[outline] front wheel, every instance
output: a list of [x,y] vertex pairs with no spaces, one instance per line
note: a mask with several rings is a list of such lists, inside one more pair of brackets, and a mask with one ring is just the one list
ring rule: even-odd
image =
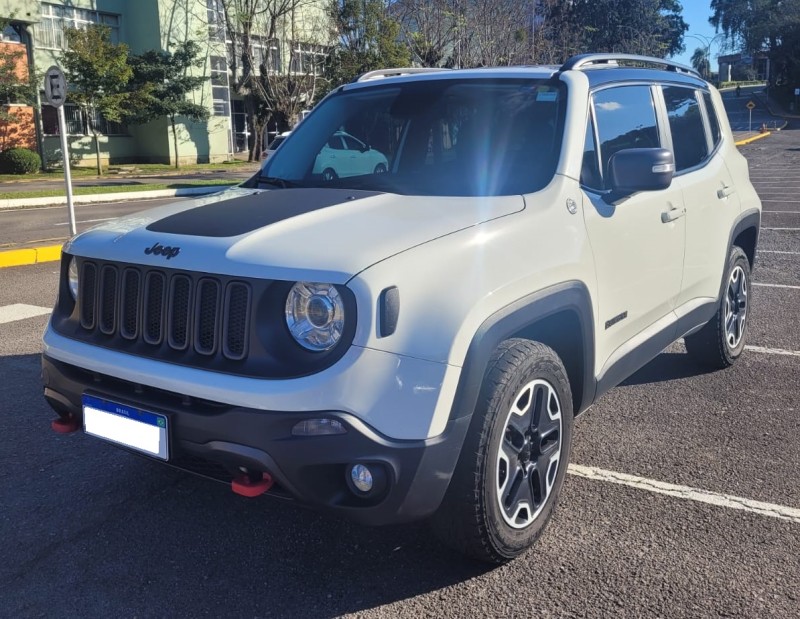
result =
[[731,251],[726,269],[723,290],[716,314],[701,330],[685,338],[687,352],[702,364],[712,368],[723,369],[732,365],[744,350],[746,331],[749,321],[751,280],[749,259],[741,248],[734,246]]
[[555,352],[544,344],[513,338],[503,343],[492,356],[458,465],[443,502],[433,521],[434,527],[443,541],[460,552],[488,562],[501,563],[518,556],[537,540],[552,515],[565,477],[571,446],[573,419],[571,390],[563,364]]

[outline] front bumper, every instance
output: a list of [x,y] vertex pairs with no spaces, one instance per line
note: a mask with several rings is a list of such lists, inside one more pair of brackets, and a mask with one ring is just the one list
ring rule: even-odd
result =
[[[45,397],[60,417],[72,416],[79,421],[82,416],[81,397],[86,391],[103,398],[164,414],[169,416],[171,465],[228,483],[244,469],[251,473],[268,472],[278,484],[269,493],[339,513],[363,524],[379,525],[421,519],[434,513],[440,504],[456,465],[471,417],[466,416],[448,421],[443,433],[433,438],[421,440],[393,440],[385,437],[354,415],[338,411],[292,412],[268,411],[214,402],[142,385],[84,369],[52,358],[44,354],[42,373]],[[355,462],[379,467],[386,473],[387,485],[382,493],[364,498],[351,491],[346,480],[347,467]],[[292,429],[298,422],[319,417],[339,419],[348,431],[344,435],[306,437],[292,436]]]

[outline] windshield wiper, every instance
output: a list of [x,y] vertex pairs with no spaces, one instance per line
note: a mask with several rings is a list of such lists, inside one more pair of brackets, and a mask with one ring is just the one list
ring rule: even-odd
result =
[[278,177],[259,175],[256,180],[260,183],[269,184],[273,185],[282,189],[291,188],[301,187],[302,185],[298,182],[285,179]]

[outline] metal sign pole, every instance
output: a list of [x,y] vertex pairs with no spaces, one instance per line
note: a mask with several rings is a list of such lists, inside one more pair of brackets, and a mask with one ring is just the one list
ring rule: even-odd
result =
[[65,102],[67,93],[67,83],[63,72],[59,67],[54,65],[46,71],[44,84],[45,96],[49,104],[57,109],[57,113],[63,161],[70,229],[71,236],[77,234],[72,192],[71,174],[69,160],[69,147],[67,139],[65,116],[63,106]]
[[749,132],[752,132],[752,108],[750,108],[749,111]]
[[73,236],[77,234],[75,213],[74,211],[72,187],[68,145],[66,128],[65,115],[63,106],[59,106],[57,109],[61,147],[63,158],[63,165],[65,181],[69,219],[70,232]]

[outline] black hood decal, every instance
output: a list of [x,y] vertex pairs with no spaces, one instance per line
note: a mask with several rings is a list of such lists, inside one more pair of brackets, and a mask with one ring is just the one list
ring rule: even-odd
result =
[[347,202],[377,195],[381,192],[326,188],[298,188],[265,191],[257,194],[225,200],[187,210],[154,222],[147,226],[147,231],[194,236],[219,237],[229,237],[241,235],[290,218]]

